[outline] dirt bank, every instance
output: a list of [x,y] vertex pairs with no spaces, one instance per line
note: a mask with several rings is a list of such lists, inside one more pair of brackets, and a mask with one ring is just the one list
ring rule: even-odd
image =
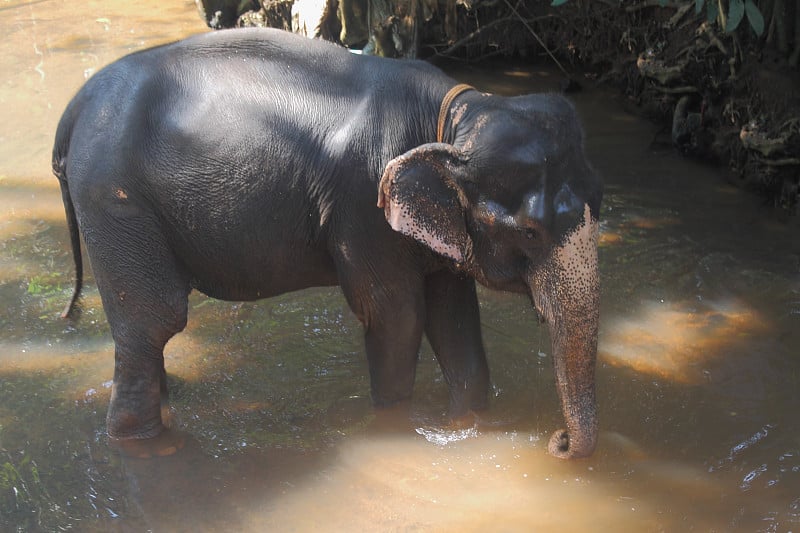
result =
[[[790,54],[773,39],[776,26],[769,24],[760,38],[745,19],[735,32],[725,33],[716,21],[708,22],[705,12],[695,14],[694,3],[669,3],[663,8],[656,2],[644,2],[623,8],[596,0],[572,5],[560,16],[552,16],[558,27],[550,31],[545,23],[540,25],[553,49],[571,51],[572,64],[585,68],[597,81],[612,84],[625,94],[638,110],[664,125],[664,139],[686,155],[728,166],[739,183],[762,194],[773,204],[789,212],[797,212],[800,171],[800,73],[797,69],[796,51]],[[800,40],[800,25],[794,25],[795,41]]]

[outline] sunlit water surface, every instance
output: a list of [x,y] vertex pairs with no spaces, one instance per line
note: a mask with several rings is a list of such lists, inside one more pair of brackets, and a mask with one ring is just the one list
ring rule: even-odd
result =
[[[360,327],[336,289],[311,290],[253,304],[221,302],[192,295],[189,327],[166,347],[175,425],[191,435],[184,450],[174,456],[149,460],[124,459],[108,447],[103,423],[112,373],[113,347],[96,290],[90,276],[78,322],[61,321],[57,314],[68,299],[72,268],[60,196],[49,166],[52,140],[60,112],[84,80],[105,64],[130,51],[204,31],[193,2],[17,1],[0,2],[0,26],[3,36],[0,138],[0,471],[0,530],[245,531],[373,530],[560,531],[788,531],[800,529],[800,250],[797,221],[781,222],[761,201],[726,184],[723,174],[652,147],[657,128],[624,112],[618,100],[591,90],[573,97],[585,119],[590,156],[606,180],[600,252],[603,292],[598,389],[601,432],[597,453],[589,460],[562,462],[545,454],[546,437],[561,424],[546,333],[523,298],[482,291],[482,316],[494,387],[491,406],[473,426],[449,427],[443,417],[448,395],[429,347],[422,349],[414,399],[408,411],[377,412],[370,406]],[[509,95],[557,87],[557,77],[533,69],[485,67],[454,70],[454,75],[485,90]]]

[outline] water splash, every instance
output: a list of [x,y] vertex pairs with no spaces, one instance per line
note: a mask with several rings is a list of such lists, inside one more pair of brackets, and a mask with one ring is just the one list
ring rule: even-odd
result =
[[455,442],[477,437],[479,432],[476,427],[453,430],[438,428],[416,428],[415,431],[429,442],[442,447]]

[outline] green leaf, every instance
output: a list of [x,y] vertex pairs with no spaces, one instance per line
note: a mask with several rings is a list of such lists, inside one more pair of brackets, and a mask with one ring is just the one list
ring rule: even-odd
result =
[[695,0],[695,14],[700,14],[700,13],[705,2],[705,0]]
[[552,0],[551,6],[555,7],[560,6],[566,3],[569,0]]
[[27,293],[33,295],[37,295],[42,293],[43,288],[38,278],[34,278],[28,283]]
[[706,4],[707,8],[707,20],[709,24],[713,23],[717,20],[719,13],[718,4],[712,0]]
[[759,36],[763,35],[765,25],[763,15],[752,0],[745,0],[744,7],[750,25],[754,32]]
[[731,33],[738,27],[745,14],[744,4],[744,0],[730,0],[727,24],[725,30],[726,33]]
[[41,484],[41,481],[39,473],[38,468],[35,463],[36,462],[31,462],[30,470],[34,481],[37,485]]

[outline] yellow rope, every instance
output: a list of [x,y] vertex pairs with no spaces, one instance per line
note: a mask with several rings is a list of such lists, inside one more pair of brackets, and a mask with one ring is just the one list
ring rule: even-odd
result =
[[437,134],[437,142],[443,142],[444,129],[446,124],[447,114],[454,99],[461,94],[469,90],[475,90],[472,86],[465,84],[458,84],[449,90],[446,94],[442,102],[439,112]]

